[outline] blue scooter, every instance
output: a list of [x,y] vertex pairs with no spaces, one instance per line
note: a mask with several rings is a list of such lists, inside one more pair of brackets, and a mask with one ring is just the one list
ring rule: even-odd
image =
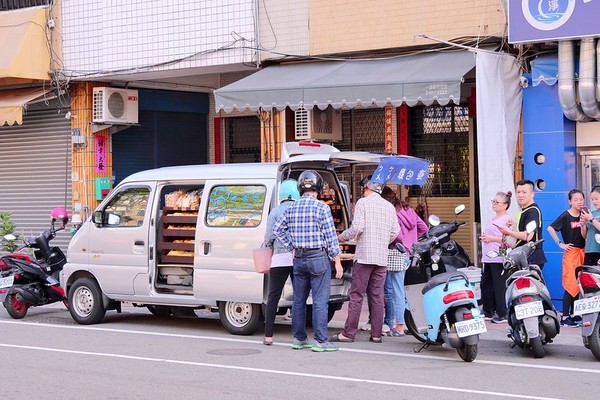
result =
[[408,305],[405,316],[407,330],[424,345],[416,351],[420,351],[432,344],[437,345],[446,344],[456,350],[463,361],[470,362],[477,357],[479,334],[487,331],[486,325],[478,307],[477,300],[466,275],[460,271],[446,272],[443,263],[439,264],[442,244],[450,240],[450,236],[465,222],[457,222],[456,218],[465,208],[463,204],[455,208],[455,219],[452,222],[441,224],[436,216],[430,216],[429,221],[432,226],[426,235],[422,236],[411,248],[410,263],[405,278],[405,289]]

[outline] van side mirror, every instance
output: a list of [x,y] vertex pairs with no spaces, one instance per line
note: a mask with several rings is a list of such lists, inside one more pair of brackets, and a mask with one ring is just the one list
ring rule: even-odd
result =
[[103,212],[101,211],[94,211],[92,215],[92,222],[97,225],[100,226],[102,226],[103,222]]

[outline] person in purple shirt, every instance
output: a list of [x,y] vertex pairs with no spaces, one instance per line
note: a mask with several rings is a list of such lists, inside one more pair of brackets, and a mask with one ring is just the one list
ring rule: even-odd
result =
[[[388,336],[404,336],[404,317],[406,306],[404,283],[405,270],[395,272],[391,271],[387,272],[384,289],[385,297],[385,324],[389,327]],[[400,227],[400,232],[395,240],[390,245],[394,247],[396,243],[402,243],[408,251],[421,235],[428,231],[428,226],[407,203],[399,199],[394,191],[388,187],[384,187],[382,197],[388,201],[394,206]]]

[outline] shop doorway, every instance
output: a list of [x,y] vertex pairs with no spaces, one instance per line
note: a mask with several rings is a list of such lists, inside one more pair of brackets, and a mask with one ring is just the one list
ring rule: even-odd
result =
[[582,187],[583,192],[584,192],[588,198],[589,194],[594,186],[600,185],[600,150],[595,151],[591,151],[581,152],[581,165]]

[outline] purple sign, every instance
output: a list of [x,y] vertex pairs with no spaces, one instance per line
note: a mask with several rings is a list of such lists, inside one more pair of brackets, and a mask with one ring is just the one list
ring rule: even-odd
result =
[[533,42],[579,38],[593,36],[600,36],[600,25],[598,21],[600,14],[600,0],[509,0],[508,20],[509,36],[509,43]]

